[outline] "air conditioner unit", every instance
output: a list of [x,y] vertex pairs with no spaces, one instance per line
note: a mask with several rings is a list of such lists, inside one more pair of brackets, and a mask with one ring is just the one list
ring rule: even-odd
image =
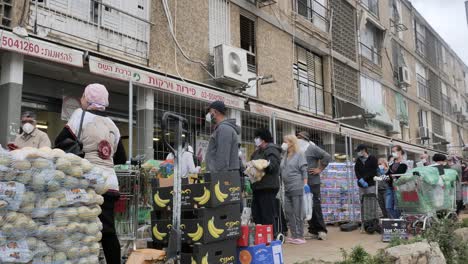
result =
[[401,67],[398,67],[398,81],[400,85],[405,87],[410,86],[410,81],[411,81],[410,77],[410,73],[407,67],[403,66],[399,66]]
[[426,140],[430,139],[430,133],[428,128],[426,127],[419,127],[419,138],[422,140]]
[[397,119],[393,119],[392,122],[392,128],[389,132],[389,134],[400,134],[402,133],[401,129],[401,125],[399,120]]
[[244,49],[237,48],[222,44],[214,48],[214,60],[215,76],[215,80],[221,83],[231,86],[238,86],[249,83],[248,82],[247,53]]

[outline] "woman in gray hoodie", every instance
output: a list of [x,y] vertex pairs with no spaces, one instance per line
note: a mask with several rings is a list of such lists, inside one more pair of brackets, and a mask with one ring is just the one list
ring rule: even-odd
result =
[[308,175],[307,172],[307,163],[304,156],[300,151],[297,137],[294,135],[289,135],[284,137],[282,148],[284,153],[281,165],[281,177],[284,184],[285,195],[284,204],[284,209],[288,219],[289,227],[291,231],[291,236],[286,241],[293,244],[302,244],[306,243],[303,229],[304,217],[303,200],[304,186],[307,182]]

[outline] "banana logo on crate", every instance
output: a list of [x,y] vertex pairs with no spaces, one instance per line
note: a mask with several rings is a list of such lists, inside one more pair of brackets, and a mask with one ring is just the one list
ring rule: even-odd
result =
[[194,201],[198,202],[200,204],[198,205],[203,205],[207,203],[209,200],[211,196],[211,194],[210,190],[208,190],[205,186],[204,188],[204,192],[202,196],[198,197],[194,197]]
[[159,190],[154,196],[154,200],[157,206],[162,207],[160,208],[165,208],[170,201],[170,199],[162,199],[159,195]]
[[[200,264],[208,264],[208,252],[202,259],[202,260]],[[191,260],[191,264],[197,264],[197,263],[193,258],[192,256]]]
[[220,186],[220,182],[218,181],[214,187],[215,195],[219,202],[220,201],[221,203],[225,201],[226,198],[228,198],[228,194],[226,194],[222,192],[221,193]]
[[208,230],[211,236],[216,239],[220,237],[220,235],[224,233],[224,231],[223,229],[219,229],[215,226],[214,221],[214,217],[212,217],[208,222]]
[[196,232],[192,233],[188,233],[187,235],[195,242],[200,240],[203,235],[204,231],[202,226],[200,226],[197,222],[197,228]]
[[155,238],[161,241],[164,240],[164,239],[167,235],[167,233],[163,233],[158,230],[157,223],[153,228],[153,234]]

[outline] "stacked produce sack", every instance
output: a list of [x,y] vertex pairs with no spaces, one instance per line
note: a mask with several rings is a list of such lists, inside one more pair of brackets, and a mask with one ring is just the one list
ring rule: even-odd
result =
[[94,166],[84,159],[72,154],[65,154],[62,150],[46,148],[39,149],[26,148],[10,152],[0,149],[0,263],[66,264],[83,263],[98,263],[102,225],[98,217],[101,212],[100,206],[104,200],[101,195],[106,191],[106,177],[102,170]]

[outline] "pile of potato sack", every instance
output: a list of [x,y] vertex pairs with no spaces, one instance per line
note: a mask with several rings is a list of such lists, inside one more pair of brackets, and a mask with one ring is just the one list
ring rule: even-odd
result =
[[106,173],[101,169],[92,165],[89,161],[72,154],[67,154],[58,149],[43,148],[39,149],[25,148],[9,152],[0,148],[0,263],[67,264],[98,263],[102,225],[98,217],[101,212],[100,206],[104,201],[101,195],[106,192]]

